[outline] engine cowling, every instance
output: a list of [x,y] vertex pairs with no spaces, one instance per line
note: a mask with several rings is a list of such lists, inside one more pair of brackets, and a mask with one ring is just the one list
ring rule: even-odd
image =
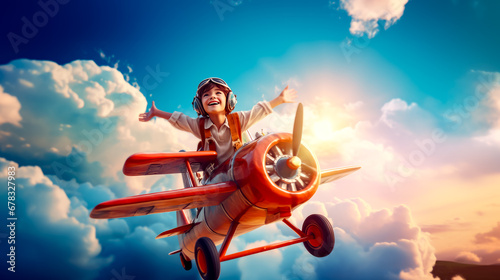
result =
[[279,133],[264,136],[255,141],[248,144],[238,150],[233,159],[231,164],[232,176],[239,186],[244,196],[253,204],[259,207],[270,210],[277,209],[290,209],[290,211],[311,198],[318,188],[319,182],[319,165],[315,156],[306,146],[301,145],[297,157],[293,157],[292,152],[292,134],[286,133]]

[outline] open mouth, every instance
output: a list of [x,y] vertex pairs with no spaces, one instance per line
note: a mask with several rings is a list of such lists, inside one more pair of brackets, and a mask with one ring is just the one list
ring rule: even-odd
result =
[[221,103],[217,101],[212,101],[208,103],[208,106],[213,106],[218,105]]

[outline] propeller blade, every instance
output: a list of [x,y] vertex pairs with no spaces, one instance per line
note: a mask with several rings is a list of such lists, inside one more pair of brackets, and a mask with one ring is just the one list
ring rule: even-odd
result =
[[293,139],[292,143],[293,151],[293,156],[297,156],[300,147],[302,134],[303,120],[303,107],[301,103],[299,103],[297,109],[294,123],[293,132]]

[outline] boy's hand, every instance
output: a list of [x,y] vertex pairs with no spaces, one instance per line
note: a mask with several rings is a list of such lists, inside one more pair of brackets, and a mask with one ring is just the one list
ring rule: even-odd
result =
[[139,121],[144,122],[146,122],[153,118],[153,117],[157,115],[154,114],[158,111],[156,107],[155,108],[155,103],[153,100],[152,105],[149,111],[150,112],[145,113],[141,113],[139,116]]
[[283,103],[291,103],[296,102],[295,100],[297,96],[297,93],[295,89],[289,89],[289,88],[288,84],[284,89],[280,94],[280,95],[271,101],[270,102],[271,107],[274,108],[279,105]]
[[294,103],[297,96],[297,92],[294,88],[290,89],[289,88],[288,84],[281,93],[280,92],[279,98],[281,98],[282,103]]

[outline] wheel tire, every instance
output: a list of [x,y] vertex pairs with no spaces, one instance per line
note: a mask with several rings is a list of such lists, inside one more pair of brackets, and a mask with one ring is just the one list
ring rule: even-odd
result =
[[318,214],[314,214],[307,217],[302,226],[302,230],[306,235],[313,234],[314,238],[304,242],[305,247],[313,256],[318,257],[324,257],[329,255],[332,251],[334,247],[335,241],[334,233],[332,226],[326,217]]
[[181,251],[180,256],[181,263],[183,267],[186,271],[187,271],[191,269],[192,267],[192,261],[187,259]]
[[220,272],[220,262],[219,255],[217,249],[212,240],[206,237],[201,237],[203,238],[198,239],[195,246],[195,255],[196,263],[200,276],[205,280],[214,280],[219,278]]

